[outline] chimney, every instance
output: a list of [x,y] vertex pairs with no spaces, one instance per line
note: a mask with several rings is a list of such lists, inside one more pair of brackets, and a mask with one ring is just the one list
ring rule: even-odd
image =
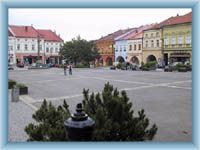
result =
[[177,12],[177,16],[179,16],[179,14]]
[[33,24],[30,25],[33,27]]
[[56,34],[56,30],[54,30],[55,35]]
[[27,32],[28,31],[28,27],[26,25],[25,27],[25,31]]
[[57,35],[60,37],[60,34]]

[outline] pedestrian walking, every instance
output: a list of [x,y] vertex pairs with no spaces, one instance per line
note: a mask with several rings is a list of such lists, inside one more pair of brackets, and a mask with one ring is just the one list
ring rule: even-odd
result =
[[67,74],[66,70],[67,68],[66,64],[64,64],[64,73],[65,77]]
[[72,75],[72,65],[70,65],[69,68],[69,75]]

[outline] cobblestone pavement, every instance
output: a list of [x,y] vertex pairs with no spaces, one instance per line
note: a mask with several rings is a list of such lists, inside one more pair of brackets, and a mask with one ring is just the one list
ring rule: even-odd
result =
[[158,131],[154,141],[172,142],[183,141],[192,141],[192,85],[191,72],[184,73],[174,72],[150,71],[126,71],[102,69],[73,69],[73,76],[64,76],[64,73],[62,69],[52,68],[51,69],[37,70],[19,70],[9,71],[9,78],[17,81],[17,82],[26,84],[29,88],[29,95],[25,96],[20,96],[20,102],[16,103],[9,103],[9,141],[25,141],[27,137],[23,130],[26,124],[33,120],[31,118],[32,113],[40,106],[44,98],[56,105],[62,104],[64,98],[66,99],[71,112],[73,112],[76,104],[83,99],[82,94],[83,88],[89,88],[91,92],[101,92],[106,82],[109,82],[120,90],[126,90],[129,97],[133,104],[135,111],[144,108],[147,115],[150,119],[151,123],[156,123],[158,126]]

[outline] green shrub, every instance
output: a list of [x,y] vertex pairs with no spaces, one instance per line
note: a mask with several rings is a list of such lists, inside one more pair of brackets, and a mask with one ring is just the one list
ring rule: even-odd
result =
[[[89,95],[89,90],[83,90],[83,94],[84,98],[82,103],[85,111],[89,116],[95,120],[95,125],[94,130],[91,141],[144,141],[153,139],[157,131],[157,127],[155,124],[149,128],[149,120],[146,116],[143,109],[139,111],[137,115],[134,115],[134,111],[133,106],[128,97],[125,91],[120,92],[115,88],[107,82],[104,87],[102,94],[98,93],[96,95],[93,93]],[[54,107],[50,102],[48,105],[45,99],[40,108],[34,113],[32,117],[37,121],[36,126],[32,123],[25,127],[25,131],[29,137],[28,141],[63,141],[70,140],[66,136],[64,125],[64,121],[70,117],[70,115],[67,103],[66,104],[65,100],[63,106]]]
[[113,86],[107,83],[104,87],[102,94],[98,93],[96,95],[93,93],[89,96],[89,90],[83,90],[84,98],[83,103],[85,111],[89,116],[95,120],[95,127],[92,140],[97,141],[139,141],[152,140],[157,131],[157,127],[155,124],[151,127],[149,127],[149,120],[146,116],[143,109],[139,111],[137,115],[134,115],[134,111],[132,107],[132,103],[130,102],[128,97],[125,91],[119,92],[116,87],[114,90]]
[[122,67],[122,63],[118,63],[116,66],[117,69],[121,69]]
[[46,100],[44,100],[41,106],[32,116],[33,119],[36,120],[37,124],[30,123],[29,125],[25,127],[25,131],[28,135],[29,137],[27,141],[63,141],[67,140],[67,139],[64,126],[63,124],[65,119],[70,117],[70,113],[68,109],[68,105],[67,105],[66,101],[64,101],[63,106],[58,106],[57,108],[52,105],[50,101],[49,105]]
[[15,85],[19,88],[27,87],[25,84],[19,83]]
[[89,68],[91,66],[87,63],[80,63],[76,64],[75,68]]
[[8,88],[11,89],[18,83],[14,80],[10,79],[9,78],[8,84]]

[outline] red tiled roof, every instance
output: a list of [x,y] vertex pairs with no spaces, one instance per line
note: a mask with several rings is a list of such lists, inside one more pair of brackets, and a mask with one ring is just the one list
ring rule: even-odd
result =
[[63,38],[62,40],[58,35],[55,34],[57,33],[55,33],[50,30],[39,29],[37,30],[42,36],[42,38],[43,36],[45,40],[48,41],[63,42]]
[[150,25],[141,26],[137,28],[134,32],[122,38],[125,40],[131,40],[135,38],[139,35],[142,34],[143,31],[148,29],[152,27],[154,24],[150,24]]
[[40,36],[36,29],[34,27],[30,26],[19,26],[11,25],[9,26],[11,30],[15,37],[32,38],[38,38],[36,37]]
[[13,36],[13,35],[10,31],[9,29],[8,31],[8,36]]
[[149,29],[154,29],[163,28],[161,27],[171,25],[180,24],[192,22],[192,12],[189,13],[182,16],[171,17],[163,21],[158,24],[157,24],[151,28]]
[[115,38],[121,35],[134,29],[135,28],[129,28],[127,29],[122,29],[124,30],[121,29],[113,33],[106,35],[108,36],[103,37],[96,41],[100,41],[109,40],[114,41]]

